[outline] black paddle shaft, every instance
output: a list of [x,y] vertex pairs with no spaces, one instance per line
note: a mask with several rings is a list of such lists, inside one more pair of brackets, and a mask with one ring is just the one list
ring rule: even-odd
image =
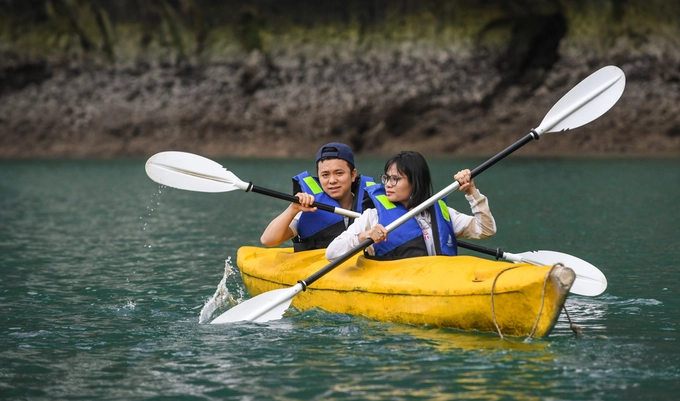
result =
[[[247,188],[246,192],[254,192],[265,195],[292,202],[296,203],[300,203],[299,198],[295,196],[260,187],[253,185],[251,181],[248,190]],[[314,202],[311,207],[316,207],[320,210],[322,210],[333,213],[335,212],[335,207],[328,205]]]
[[457,245],[462,248],[475,251],[489,255],[494,256],[496,260],[498,260],[503,257],[504,252],[499,248],[494,249],[481,246],[463,241],[457,240]]
[[471,178],[473,178],[480,174],[493,165],[529,142],[534,139],[538,140],[540,138],[538,133],[532,129],[530,133],[502,151],[473,170],[471,172]]

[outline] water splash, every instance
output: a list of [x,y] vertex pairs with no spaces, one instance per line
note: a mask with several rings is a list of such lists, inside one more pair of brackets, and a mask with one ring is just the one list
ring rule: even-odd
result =
[[235,274],[234,267],[231,262],[231,257],[228,257],[225,261],[225,269],[223,277],[218,285],[214,294],[211,298],[207,300],[200,313],[199,318],[199,323],[201,324],[206,323],[212,319],[216,311],[220,313],[237,304],[244,298],[243,289],[238,286],[238,296],[235,300],[230,293],[226,285],[228,278]]
[[[140,222],[142,224],[141,231],[147,231],[148,224],[144,219],[151,219],[156,208],[160,207],[161,203],[161,198],[162,190],[167,187],[164,185],[158,185],[158,192],[154,193],[151,198],[148,206],[147,207],[147,212],[145,216],[139,216]],[[149,249],[151,248],[151,244],[144,244],[143,247]]]

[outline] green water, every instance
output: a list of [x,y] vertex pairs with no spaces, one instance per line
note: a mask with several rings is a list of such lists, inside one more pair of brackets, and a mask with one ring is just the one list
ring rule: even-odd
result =
[[[297,312],[270,324],[199,325],[199,315],[227,271],[227,288],[235,297],[246,296],[232,260],[240,245],[257,245],[261,230],[285,205],[282,201],[243,191],[217,194],[196,193],[160,187],[145,176],[143,160],[83,161],[0,161],[0,399],[120,399],[345,400],[459,399],[578,400],[675,399],[680,392],[680,302],[678,298],[680,219],[680,159],[528,159],[511,156],[477,178],[477,185],[488,197],[499,228],[498,235],[480,244],[517,253],[539,248],[574,254],[601,268],[609,280],[607,292],[595,298],[571,296],[566,303],[573,321],[584,329],[584,335],[576,338],[563,317],[549,338],[524,343],[521,339],[500,339],[494,334],[408,326],[316,311]],[[289,192],[291,175],[312,167],[309,161],[219,160],[243,180],[268,188]],[[437,190],[445,187],[457,169],[477,166],[482,160],[440,160],[431,160]],[[376,176],[381,172],[382,160],[359,159],[363,172]],[[468,210],[461,193],[450,196],[452,207]]]

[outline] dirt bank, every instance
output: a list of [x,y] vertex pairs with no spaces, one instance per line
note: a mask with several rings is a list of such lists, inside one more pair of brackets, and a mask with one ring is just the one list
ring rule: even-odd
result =
[[626,73],[627,85],[623,97],[611,111],[587,126],[540,141],[520,151],[525,154],[655,154],[680,153],[680,66],[676,60],[649,56],[612,59],[570,59],[563,56],[548,66],[504,69],[498,56],[481,53],[465,56],[444,52],[423,57],[396,52],[345,59],[308,61],[301,57],[277,56],[264,57],[256,52],[240,62],[171,65],[140,63],[128,66],[102,67],[79,61],[52,61],[3,54],[0,71],[0,158],[85,157],[144,157],[163,150],[183,150],[210,156],[307,156],[314,153],[320,144],[333,140],[348,142],[361,154],[385,155],[401,149],[416,149],[426,154],[487,155],[496,153],[536,127],[555,102],[582,79],[607,64],[617,65]]

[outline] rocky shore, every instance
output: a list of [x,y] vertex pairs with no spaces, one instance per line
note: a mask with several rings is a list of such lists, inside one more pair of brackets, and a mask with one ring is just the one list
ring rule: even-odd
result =
[[596,121],[569,133],[559,134],[521,150],[521,154],[651,154],[655,155],[680,154],[680,64],[676,59],[646,56],[611,59],[560,58],[548,67],[504,68],[500,56],[481,52],[467,56],[443,51],[417,56],[404,52],[363,55],[351,58],[309,60],[294,56],[264,56],[256,51],[239,61],[203,63],[164,64],[139,63],[114,67],[73,60],[54,61],[1,54],[0,81],[0,158],[56,158],[145,157],[162,150],[183,150],[211,157],[230,156],[306,157],[314,153],[320,144],[333,140],[346,142],[363,155],[386,155],[401,149],[416,149],[428,155],[490,155],[500,151],[537,126],[553,104],[582,79],[603,66],[613,64],[625,71],[627,82],[625,93],[613,109]]

